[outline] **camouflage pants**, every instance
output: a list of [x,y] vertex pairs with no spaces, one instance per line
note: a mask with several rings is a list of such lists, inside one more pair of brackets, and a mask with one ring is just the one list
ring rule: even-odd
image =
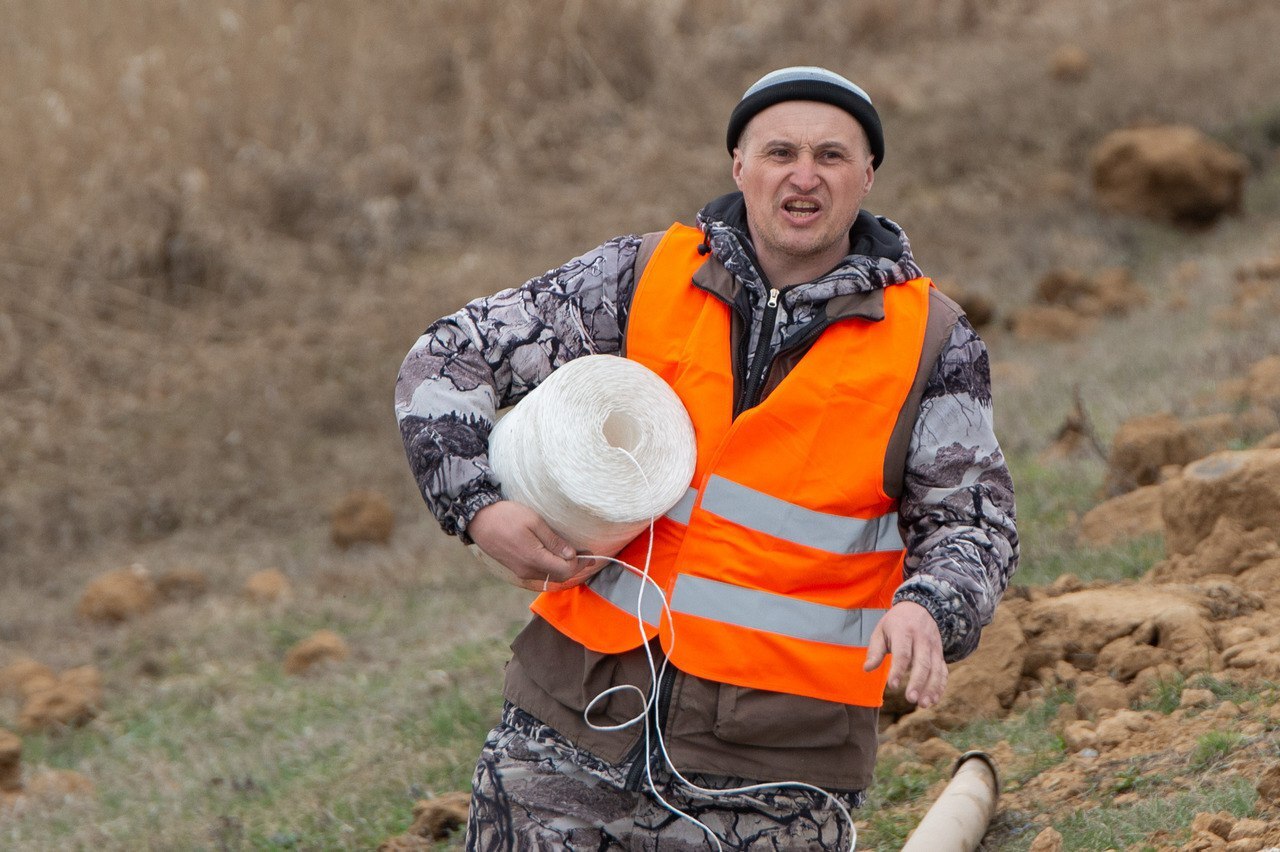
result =
[[[624,790],[628,767],[609,764],[576,747],[557,732],[509,703],[498,726],[490,733],[480,757],[474,779],[465,849],[477,852],[580,850],[660,850],[672,852],[715,848],[703,830],[662,807],[643,783],[641,792]],[[709,798],[683,792],[654,761],[654,781],[667,801],[709,826],[717,834],[725,850],[848,850],[851,838],[847,821],[827,797],[811,790],[787,788]],[[724,789],[753,783],[744,779],[685,773],[689,780],[703,787]],[[863,792],[834,794],[850,811],[862,805]]]

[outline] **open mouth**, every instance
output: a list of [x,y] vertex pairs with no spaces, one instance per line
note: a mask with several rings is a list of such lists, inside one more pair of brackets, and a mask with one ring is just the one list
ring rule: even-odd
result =
[[785,202],[782,206],[785,211],[796,218],[803,219],[816,214],[820,211],[820,206],[816,201],[802,200],[790,200]]

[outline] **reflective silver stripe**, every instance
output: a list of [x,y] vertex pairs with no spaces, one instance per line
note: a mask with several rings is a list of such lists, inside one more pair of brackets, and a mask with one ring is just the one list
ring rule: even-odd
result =
[[748,628],[795,638],[858,648],[867,647],[873,630],[887,609],[848,609],[800,600],[782,595],[750,589],[704,578],[682,575],[677,578],[670,606],[673,613],[683,613]]
[[651,627],[656,627],[661,617],[662,607],[658,589],[651,584],[645,583],[637,576],[615,561],[611,561],[587,582],[587,586],[595,593],[634,618],[637,608],[637,603],[643,585],[644,596],[641,605],[641,614],[644,621]]
[[690,487],[673,507],[665,513],[665,517],[680,524],[687,526],[689,522],[693,508],[697,498],[697,490]]
[[904,546],[898,526],[897,512],[870,519],[861,519],[824,513],[799,506],[714,475],[709,480],[700,507],[741,526],[784,540],[833,553],[843,554],[901,550]]

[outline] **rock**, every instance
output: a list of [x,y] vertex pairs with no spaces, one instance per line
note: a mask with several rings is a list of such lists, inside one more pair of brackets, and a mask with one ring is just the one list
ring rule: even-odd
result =
[[156,590],[162,599],[170,601],[193,601],[204,595],[208,589],[208,579],[204,572],[190,568],[176,568],[158,575],[155,580]]
[[464,826],[468,818],[470,794],[461,792],[453,792],[428,800],[421,800],[413,807],[413,823],[405,834],[390,838],[377,847],[379,852],[427,852],[436,848],[436,841],[446,839],[451,833]]
[[1119,682],[1128,683],[1140,672],[1146,669],[1153,668],[1167,661],[1169,654],[1163,649],[1141,642],[1135,642],[1132,637],[1121,637],[1109,643],[1099,652],[1096,668]]
[[51,685],[57,681],[56,673],[46,665],[29,658],[23,658],[0,670],[0,696],[9,695],[26,698],[33,692]]
[[291,592],[291,586],[286,576],[278,569],[273,568],[256,572],[247,578],[242,590],[243,595],[250,600],[259,603],[271,603],[287,598]]
[[1052,270],[1042,277],[1037,286],[1036,297],[1041,303],[1065,307],[1082,317],[1096,317],[1104,315],[1122,316],[1130,310],[1147,302],[1147,293],[1137,285],[1128,269],[1123,267],[1109,267],[1091,275],[1075,269],[1061,268]]
[[348,646],[342,637],[330,630],[321,630],[306,639],[302,640],[289,649],[284,660],[284,671],[292,675],[303,674],[319,664],[328,661],[338,661],[346,659],[349,655]]
[[157,597],[156,585],[144,567],[138,564],[108,572],[96,578],[86,588],[76,610],[80,616],[92,620],[108,622],[122,622],[152,609],[155,605]]
[[920,743],[914,751],[921,761],[933,765],[948,765],[954,763],[961,753],[959,749],[942,739],[935,737]]
[[1263,774],[1256,786],[1261,801],[1267,805],[1274,807],[1280,804],[1280,763],[1273,763]]
[[355,490],[346,495],[331,512],[331,538],[334,544],[344,549],[359,543],[387,544],[394,529],[395,518],[389,501],[380,493],[369,490]]
[[1152,668],[1146,669],[1136,675],[1131,685],[1132,694],[1136,697],[1143,697],[1153,695],[1160,685],[1174,683],[1180,674],[1176,666],[1169,663],[1163,663]]
[[1192,828],[1194,832],[1212,834],[1225,840],[1229,835],[1236,818],[1228,812],[1211,813],[1203,812],[1196,814],[1193,819]]
[[[1027,634],[1034,637],[1062,636],[1070,649],[1069,658],[1084,662],[1092,655],[1097,655],[1107,643],[1139,631],[1155,640],[1158,647],[1180,654],[1184,646],[1170,647],[1170,639],[1159,632],[1162,626],[1187,629],[1177,617],[1182,616],[1199,621],[1206,594],[1194,587],[1169,587],[1141,585],[1086,589],[1034,602],[1022,621]],[[1198,635],[1202,638],[1207,634],[1202,630]]]
[[1188,709],[1208,707],[1216,703],[1217,699],[1213,692],[1207,689],[1189,688],[1182,691],[1179,704],[1179,708],[1184,709]]
[[1145,731],[1150,728],[1150,723],[1142,713],[1125,709],[1121,709],[1111,716],[1099,722],[1096,727],[1096,737],[1099,747],[1112,748],[1129,740],[1133,734]]
[[1112,709],[1128,708],[1128,693],[1123,686],[1117,682],[1108,678],[1102,678],[1092,684],[1080,687],[1077,691],[1076,698],[1076,704],[1080,712],[1091,717],[1095,717],[1102,711]]
[[1236,821],[1226,838],[1229,842],[1249,838],[1257,838],[1267,833],[1269,826],[1266,821],[1255,819],[1243,818]]
[[452,832],[466,824],[469,810],[470,794],[465,792],[451,792],[429,800],[421,800],[413,807],[413,820],[409,833],[418,836],[438,840],[444,839]]
[[1013,312],[1009,321],[1011,329],[1017,339],[1028,342],[1059,342],[1075,340],[1089,331],[1092,325],[1089,319],[1068,308],[1055,305],[1027,305]]
[[1085,721],[1074,721],[1068,723],[1063,730],[1063,740],[1068,750],[1072,752],[1077,752],[1087,749],[1096,749],[1098,744],[1097,734],[1092,723]]
[[32,693],[25,702],[19,716],[19,726],[22,730],[34,732],[81,726],[93,719],[101,709],[103,698],[101,675],[98,670],[90,666],[83,666],[65,671],[53,685]]
[[1246,385],[1248,398],[1252,401],[1275,408],[1280,408],[1280,356],[1270,356],[1253,364],[1249,370]]
[[1082,81],[1088,76],[1091,66],[1091,60],[1084,48],[1077,44],[1070,43],[1059,46],[1050,57],[1049,68],[1050,74],[1055,80],[1072,83]]
[[1162,533],[1164,526],[1161,510],[1161,485],[1146,485],[1107,500],[1085,513],[1080,522],[1077,537],[1080,544],[1093,548],[1107,548],[1140,537]]
[[1063,836],[1051,826],[1042,830],[1034,839],[1030,847],[1029,852],[1060,852],[1063,848]]
[[1081,590],[1084,586],[1083,582],[1075,575],[1070,573],[1064,573],[1055,578],[1047,588],[1046,593],[1050,596],[1055,597]]
[[1185,126],[1163,126],[1118,130],[1104,138],[1090,155],[1093,186],[1100,206],[1111,211],[1134,214],[1186,227],[1207,227],[1226,214],[1240,212],[1242,204],[1244,179],[1249,168],[1244,158],[1194,128]]
[[1118,495],[1142,486],[1154,485],[1160,482],[1161,469],[1169,465],[1185,465],[1200,458],[1209,451],[1201,435],[1187,428],[1176,418],[1167,413],[1134,418],[1122,423],[1113,439],[1108,458],[1108,469],[1104,486],[1105,492],[1110,495]]
[[21,765],[22,741],[18,736],[7,730],[0,728],[0,793],[19,791],[22,787],[22,770]]
[[1220,451],[1187,466],[1180,477],[1162,485],[1163,515],[1166,528],[1166,544],[1170,555],[1191,554],[1199,543],[1210,536],[1220,519],[1229,520],[1235,531],[1265,530],[1273,542],[1280,539],[1280,450]]

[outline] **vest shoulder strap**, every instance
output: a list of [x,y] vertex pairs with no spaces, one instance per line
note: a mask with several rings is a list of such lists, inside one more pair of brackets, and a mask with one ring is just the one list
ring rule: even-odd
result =
[[667,231],[645,233],[642,237],[635,261],[633,280],[638,283],[643,274],[646,267]]
[[938,359],[951,334],[956,322],[965,314],[959,305],[936,288],[931,286],[925,335],[913,385],[901,409],[886,451],[884,476],[885,492],[892,497],[901,497],[907,455],[914,425],[918,417],[926,386]]
[[[667,232],[662,231],[643,233],[634,263],[632,299],[647,266]],[[619,331],[621,336],[620,355],[626,357],[626,322],[630,315],[631,304],[627,304],[622,314]]]

